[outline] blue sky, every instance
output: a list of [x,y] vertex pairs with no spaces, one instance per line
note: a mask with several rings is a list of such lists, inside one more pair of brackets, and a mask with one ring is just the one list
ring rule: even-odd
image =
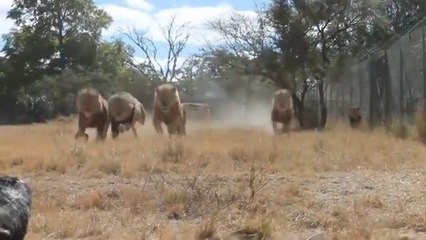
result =
[[[214,33],[206,29],[205,25],[207,21],[225,17],[232,11],[236,11],[249,16],[254,16],[254,11],[256,8],[256,4],[267,3],[267,0],[172,0],[103,0],[95,0],[96,4],[108,12],[113,18],[113,22],[111,26],[103,35],[104,39],[120,36],[119,30],[129,27],[135,27],[138,31],[145,32],[154,39],[162,54],[160,57],[160,62],[164,62],[165,45],[161,34],[160,27],[168,23],[171,17],[175,14],[177,25],[189,22],[191,37],[189,41],[184,55],[181,60],[201,47],[206,40],[214,41],[217,37]],[[11,21],[6,20],[6,13],[11,6],[12,0],[0,0],[0,34],[6,33],[12,25]],[[138,61],[143,61],[143,55],[137,50],[135,59]],[[128,42],[124,36],[122,39]]]

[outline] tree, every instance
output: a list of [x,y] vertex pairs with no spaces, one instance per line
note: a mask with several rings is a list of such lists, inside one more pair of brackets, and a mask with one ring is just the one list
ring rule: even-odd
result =
[[[305,123],[305,96],[312,87],[308,80],[308,73],[317,62],[317,52],[313,45],[315,41],[314,36],[310,35],[312,31],[312,27],[300,11],[294,7],[294,3],[290,1],[280,1],[274,0],[266,11],[266,15],[269,23],[274,31],[273,42],[276,50],[269,53],[272,63],[266,66],[268,72],[274,72],[276,68],[286,72],[290,75],[290,79],[287,79],[287,84],[293,91],[293,100],[295,104],[295,112],[300,124],[301,128],[315,127],[317,126],[307,126]],[[274,81],[280,84],[281,78]],[[297,94],[300,93],[300,99]]]
[[[311,1],[301,0],[284,1],[274,0],[269,8],[271,21],[277,33],[277,42],[283,54],[290,51],[290,61],[286,61],[286,66],[292,67],[308,63],[309,70],[316,78],[315,84],[319,93],[319,102],[321,110],[320,128],[324,128],[327,121],[327,107],[325,102],[324,91],[325,77],[330,67],[336,59],[340,59],[340,56],[348,54],[347,48],[353,41],[352,34],[365,19],[367,15],[366,3],[363,1],[356,2],[344,0],[329,0],[323,1],[315,0]],[[303,56],[299,59],[294,57],[296,56]],[[296,63],[290,63],[295,60]]]
[[154,83],[165,83],[174,81],[179,70],[182,66],[178,62],[180,55],[185,48],[190,35],[188,28],[188,22],[176,27],[175,20],[177,16],[172,16],[169,22],[166,26],[161,26],[161,30],[164,38],[167,44],[167,50],[166,65],[164,66],[159,62],[158,47],[154,42],[152,37],[147,36],[146,32],[139,32],[134,28],[123,33],[143,54],[145,59],[141,64],[133,64],[137,69],[148,78],[154,77]]
[[426,16],[426,2],[422,0],[380,0],[370,5],[375,17],[386,23],[388,26],[394,33],[399,34],[403,33],[414,26]]
[[115,40],[111,42],[102,42],[98,45],[95,64],[95,68],[107,74],[112,74],[110,75],[116,76],[126,71],[130,67],[132,66],[132,60],[134,49],[129,45],[120,40]]
[[97,46],[100,41],[102,31],[110,25],[112,19],[104,10],[98,9],[92,0],[77,0],[73,1],[55,0],[14,0],[13,7],[8,12],[7,18],[13,20],[15,24],[15,28],[8,34],[4,35],[5,43],[3,50],[14,68],[16,73],[21,73],[19,77],[27,80],[26,84],[30,83],[45,73],[57,73],[67,68],[86,67],[92,67],[95,63]]
[[271,43],[266,28],[264,16],[259,12],[255,18],[234,11],[228,18],[213,20],[208,23],[208,28],[216,33],[220,36],[219,43],[213,44],[207,41],[206,48],[203,50],[205,54],[216,59],[216,63],[220,63],[224,67],[232,68],[239,75],[240,83],[240,88],[244,80],[246,80],[246,110],[250,110],[252,94],[253,96],[252,87],[253,81],[261,76],[275,79],[280,77],[270,75],[269,73],[276,73],[280,71],[268,72],[264,71],[265,51],[269,48]]
[[[307,34],[311,28],[302,17],[298,16],[287,2],[283,1],[277,1],[278,8],[270,8],[265,11],[258,11],[256,18],[251,17],[236,13],[231,14],[229,18],[225,19],[215,20],[208,25],[221,36],[222,44],[208,44],[206,52],[222,65],[222,69],[227,66],[238,72],[240,76],[249,76],[248,89],[249,91],[252,78],[273,83],[276,87],[291,89],[293,93],[293,99],[295,103],[296,116],[298,119],[302,128],[305,128],[303,116],[303,100],[308,88],[307,79],[305,71],[309,62],[314,62],[311,52],[311,39]],[[301,101],[297,95],[299,79],[304,81],[303,90],[301,94]],[[247,90],[247,100],[251,97],[252,93]]]

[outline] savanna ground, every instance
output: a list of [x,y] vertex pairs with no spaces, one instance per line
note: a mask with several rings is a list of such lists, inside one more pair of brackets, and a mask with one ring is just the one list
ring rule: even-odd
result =
[[397,139],[381,130],[351,130],[346,123],[330,124],[325,132],[292,132],[290,136],[273,137],[268,121],[264,127],[240,128],[214,125],[201,127],[198,123],[188,122],[188,135],[182,142],[155,135],[149,117],[146,126],[138,126],[140,139],[135,140],[130,130],[113,142],[109,134],[106,143],[94,143],[94,130],[89,130],[89,142],[74,141],[77,120],[56,121],[46,124],[0,127],[0,166],[3,173],[16,175],[28,181],[33,189],[33,208],[27,239],[125,239],[198,240],[215,232],[219,236],[242,235],[270,239],[303,239],[315,232],[322,231],[335,239],[400,239],[400,233],[426,231],[426,174],[425,167],[426,147],[417,141]]

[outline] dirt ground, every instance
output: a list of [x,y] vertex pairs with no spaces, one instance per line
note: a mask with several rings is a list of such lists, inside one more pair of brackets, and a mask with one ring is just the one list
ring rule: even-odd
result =
[[73,140],[77,121],[64,119],[46,124],[0,127],[0,165],[2,173],[16,175],[28,181],[33,190],[33,208],[27,239],[148,239],[175,240],[191,239],[304,239],[317,232],[324,232],[328,239],[404,239],[403,234],[417,235],[417,239],[426,239],[426,206],[425,202],[426,182],[426,147],[414,139],[400,140],[380,130],[353,130],[342,124],[332,124],[323,132],[293,132],[288,136],[273,136],[269,126],[250,128],[188,122],[188,137],[182,140],[155,135],[152,125],[138,126],[139,139],[135,139],[129,130],[114,141],[109,137],[105,143],[94,143],[94,130],[89,130],[90,138],[88,143]]

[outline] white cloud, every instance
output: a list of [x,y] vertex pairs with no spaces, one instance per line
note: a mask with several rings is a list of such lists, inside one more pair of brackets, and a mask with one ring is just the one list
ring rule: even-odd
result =
[[[117,30],[120,28],[126,29],[128,27],[132,28],[133,26],[138,30],[145,31],[156,41],[164,41],[163,35],[161,29],[162,26],[166,26],[174,15],[176,16],[175,21],[176,26],[180,26],[183,24],[188,23],[191,36],[187,43],[197,45],[202,45],[207,40],[213,41],[218,37],[216,33],[207,29],[206,22],[228,16],[233,11],[249,16],[254,16],[256,15],[254,11],[240,11],[236,10],[230,5],[225,3],[214,6],[207,6],[199,7],[183,6],[175,8],[162,9],[156,12],[150,12],[141,10],[137,10],[115,5],[107,5],[103,7],[113,17],[114,21],[110,29],[104,34],[106,35],[117,34]],[[130,1],[141,1],[139,0],[127,0]]]
[[204,44],[204,40],[210,40],[212,41],[218,37],[215,33],[207,28],[206,24],[210,21],[226,17],[230,15],[232,11],[235,11],[250,16],[256,13],[252,11],[236,11],[230,4],[220,4],[216,6],[195,7],[185,6],[177,8],[165,9],[159,12],[154,15],[156,25],[151,27],[148,33],[153,36],[154,40],[161,41],[163,40],[163,38],[160,26],[164,26],[168,24],[172,16],[176,16],[175,22],[177,27],[185,23],[189,23],[191,36],[187,42],[196,45]]
[[154,9],[154,5],[145,0],[126,0],[127,5],[130,7],[132,7],[143,10],[150,11]]
[[125,31],[129,28],[135,27],[135,29],[140,30],[147,30],[153,23],[153,18],[149,14],[142,11],[137,10],[121,6],[115,5],[105,5],[101,7],[110,14],[113,19],[113,22],[111,26],[108,30],[104,32],[104,35],[114,35],[118,34],[121,29]]
[[13,26],[13,21],[10,21],[12,20],[6,18],[7,14],[7,13],[11,8],[13,1],[11,0],[1,0],[0,3],[0,34],[3,34],[9,32],[9,31]]

